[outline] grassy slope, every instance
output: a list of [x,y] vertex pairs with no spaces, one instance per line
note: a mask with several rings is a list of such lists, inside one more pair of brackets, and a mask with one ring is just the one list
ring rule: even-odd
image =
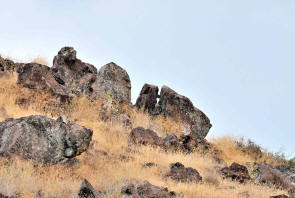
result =
[[[21,197],[35,197],[37,192],[41,190],[45,197],[55,196],[58,197],[76,197],[82,179],[86,178],[96,188],[107,192],[109,197],[120,197],[120,187],[130,181],[134,182],[147,180],[154,185],[165,186],[170,190],[183,193],[183,197],[191,198],[195,197],[204,198],[231,198],[242,197],[238,193],[248,192],[251,197],[267,198],[271,195],[286,193],[286,192],[262,186],[251,184],[242,185],[232,181],[222,180],[217,172],[217,168],[220,167],[210,156],[205,157],[196,152],[188,155],[181,153],[168,153],[156,148],[145,146],[136,146],[128,144],[128,134],[131,130],[124,127],[118,123],[104,122],[98,121],[98,117],[100,110],[100,101],[90,101],[84,97],[75,99],[70,111],[65,110],[63,113],[76,122],[94,130],[93,140],[93,144],[87,152],[78,157],[81,162],[71,167],[64,165],[58,165],[49,167],[45,167],[18,159],[6,161],[0,161],[0,190],[8,194],[19,192]],[[50,117],[56,118],[56,116],[50,112],[50,109],[44,108],[44,104],[56,100],[49,95],[44,93],[38,93],[34,96],[37,102],[25,108],[15,105],[15,100],[23,94],[30,94],[25,89],[17,85],[15,76],[0,78],[0,106],[4,106],[7,111],[7,116],[0,114],[0,121],[4,120],[4,117],[11,117],[16,118],[36,114],[46,115]],[[229,166],[231,162],[238,162],[242,164],[251,161],[265,161],[273,164],[277,163],[270,156],[264,155],[258,157],[237,148],[235,144],[235,139],[230,137],[223,137],[210,140],[218,148],[223,151],[222,158]],[[156,130],[161,137],[172,132],[180,134],[183,127],[173,121],[160,118],[153,120],[145,114],[128,109],[132,114],[132,119],[133,126],[141,126]],[[170,180],[163,179],[163,175],[169,170],[169,163],[180,162],[187,166],[193,167],[199,171],[205,181],[201,184],[187,183],[176,183]],[[154,162],[158,166],[150,168],[144,168],[139,164],[142,162]],[[107,156],[102,153],[107,151]]]

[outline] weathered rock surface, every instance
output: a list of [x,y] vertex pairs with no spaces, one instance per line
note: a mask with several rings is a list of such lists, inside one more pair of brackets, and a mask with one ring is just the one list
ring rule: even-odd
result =
[[248,169],[244,166],[237,163],[232,163],[230,167],[226,167],[221,169],[221,171],[222,175],[226,178],[231,178],[232,180],[237,181],[241,183],[244,183],[250,180],[251,179],[249,175]]
[[0,72],[13,72],[15,69],[15,64],[12,60],[6,59],[5,59],[0,56]]
[[139,185],[136,188],[134,184],[129,184],[123,187],[121,191],[121,192],[129,197],[136,198],[170,198],[175,197],[175,193],[173,192],[169,192],[167,188],[166,188],[155,186],[146,181],[144,183]]
[[176,163],[170,164],[170,172],[169,172],[164,176],[170,178],[173,180],[181,182],[195,182],[197,183],[202,181],[202,178],[197,170],[190,167],[187,168],[182,164],[178,162]]
[[94,189],[92,185],[85,179],[84,179],[81,185],[80,189],[78,193],[78,197],[81,198],[106,198],[106,197],[105,193],[102,192]]
[[210,121],[208,117],[201,111],[199,109],[195,108],[190,99],[177,93],[173,90],[167,86],[163,86],[161,90],[159,102],[157,104],[158,92],[158,87],[154,85],[145,84],[141,91],[140,95],[137,100],[136,105],[137,109],[143,109],[147,111],[152,115],[163,115],[174,119],[181,122],[186,126],[188,134],[192,133],[196,138],[200,139],[204,139],[208,133],[211,127]]
[[68,158],[72,158],[87,150],[92,137],[92,130],[86,128],[69,121],[65,117],[60,117],[56,120],[51,119],[44,116],[35,115],[35,116],[24,117],[17,119],[6,119],[4,122],[0,123],[0,156],[9,156],[16,155],[26,159],[31,159],[40,162],[52,164],[57,163]]
[[293,187],[295,187],[294,186],[290,180],[288,178],[288,174],[287,176],[285,171],[284,173],[286,174],[283,174],[277,169],[268,164],[258,163],[247,163],[247,166],[250,171],[251,178],[256,182],[261,184],[265,184],[271,187],[275,187],[285,189],[289,189]]
[[70,92],[64,87],[59,84],[55,79],[51,72],[49,67],[47,66],[35,63],[27,63],[29,64],[25,64],[19,72],[18,77],[18,83],[24,86],[25,87],[32,89],[44,90],[48,90],[52,92],[53,94],[61,97],[65,99],[70,97]]
[[179,150],[180,146],[179,140],[175,134],[172,134],[163,139],[163,146],[166,151],[175,151]]
[[141,127],[137,127],[132,130],[129,136],[132,143],[146,145],[162,146],[163,142],[162,143],[162,138],[161,138],[153,131],[149,129],[145,129]]
[[94,91],[92,86],[95,82],[97,78],[97,69],[93,65],[86,63],[82,62],[81,60],[76,57],[76,51],[71,47],[63,47],[58,53],[58,55],[54,57],[53,64],[51,70],[54,78],[59,84],[64,86],[73,93],[78,95],[83,94],[90,94]]
[[98,93],[98,95],[102,95],[101,94],[110,96],[113,99],[119,102],[126,102],[130,103],[131,101],[131,82],[128,74],[124,69],[112,62],[111,63],[104,65],[106,66],[101,67],[98,73],[98,78],[97,80],[96,87],[94,87],[94,91]]
[[139,109],[142,109],[153,115],[153,114],[157,114],[157,107],[156,109],[158,95],[159,89],[157,86],[148,84],[145,84],[142,89],[138,98],[137,99],[135,106]]

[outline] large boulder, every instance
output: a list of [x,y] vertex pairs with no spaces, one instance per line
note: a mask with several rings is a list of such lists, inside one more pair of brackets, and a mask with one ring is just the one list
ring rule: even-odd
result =
[[28,159],[48,164],[54,164],[69,158],[72,158],[87,150],[92,137],[92,130],[86,128],[67,120],[65,117],[59,117],[56,121],[44,116],[36,115],[34,116],[24,117],[17,119],[7,119],[3,122],[0,123],[0,156],[11,156],[16,155],[26,159]]
[[[175,121],[182,122],[187,130],[186,133],[189,134],[193,134],[193,137],[200,139],[204,139],[208,133],[211,127],[210,121],[208,117],[201,111],[194,106],[190,99],[186,97],[179,94],[167,86],[163,86],[159,96],[158,95],[158,87],[153,85],[145,84],[141,91],[140,95],[137,100],[136,105],[137,109],[143,109],[148,112],[152,115],[163,115],[170,118],[174,119]],[[159,103],[157,100],[158,97],[160,97]]]
[[94,90],[98,95],[103,96],[108,96],[112,98],[114,100],[118,102],[125,102],[130,103],[131,101],[131,82],[128,73],[122,68],[116,64],[112,62],[108,64],[107,64],[100,68],[99,72],[98,73],[98,77]]
[[197,183],[202,181],[202,178],[197,170],[190,167],[187,168],[182,164],[178,162],[176,163],[170,164],[170,172],[169,172],[164,176],[170,178],[173,180],[181,182],[193,182]]
[[229,178],[235,181],[237,181],[241,183],[246,183],[244,182],[250,181],[251,177],[250,179],[249,173],[247,167],[244,166],[237,163],[232,163],[231,166],[222,168],[221,171],[221,172],[224,177],[225,178]]
[[92,87],[95,82],[97,78],[97,69],[93,65],[86,63],[82,62],[81,60],[76,57],[76,52],[73,47],[63,47],[58,53],[58,55],[54,57],[53,65],[51,69],[53,76],[58,83],[64,86],[73,93],[78,94],[91,94],[93,91],[93,87]]
[[162,138],[161,138],[153,131],[149,129],[145,129],[142,127],[137,127],[132,130],[129,136],[131,142],[135,144],[147,145],[158,146],[162,146],[163,142]]
[[151,114],[157,114],[157,110],[156,106],[157,104],[158,92],[159,90],[157,86],[149,84],[145,84],[142,89],[138,98],[137,98],[135,106],[138,108],[136,109],[142,109],[145,111],[146,111]]
[[24,65],[18,74],[18,83],[24,86],[25,87],[32,89],[43,90],[48,90],[52,92],[53,94],[61,97],[65,99],[70,97],[71,95],[69,91],[63,86],[58,83],[52,74],[49,67],[47,66],[36,63],[29,63]]
[[105,193],[104,193],[93,188],[93,186],[85,179],[84,179],[81,185],[80,189],[78,193],[78,197],[81,198],[104,198],[106,197]]
[[0,55],[0,72],[14,72],[15,70],[15,64],[12,60],[4,58],[3,59]]
[[122,188],[121,192],[129,197],[134,198],[171,198],[176,196],[177,195],[173,192],[169,192],[167,188],[159,187],[160,186],[155,186],[151,184],[147,181],[144,181],[144,182],[136,187],[135,186],[134,184],[129,184],[123,187]]

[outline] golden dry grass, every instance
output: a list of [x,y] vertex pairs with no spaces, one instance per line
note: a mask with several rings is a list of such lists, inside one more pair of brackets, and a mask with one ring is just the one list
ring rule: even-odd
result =
[[[46,167],[22,160],[18,158],[0,161],[0,190],[8,195],[18,193],[20,197],[37,197],[38,193],[46,197],[76,197],[81,182],[85,178],[97,189],[106,191],[108,197],[123,197],[120,193],[121,187],[128,182],[141,182],[146,180],[155,185],[168,187],[170,190],[183,194],[179,197],[192,198],[230,198],[243,197],[242,193],[254,198],[267,198],[271,195],[287,193],[283,191],[253,184],[242,184],[222,179],[217,171],[221,166],[209,157],[205,157],[196,152],[189,154],[170,152],[165,152],[161,149],[148,146],[137,146],[129,144],[128,139],[130,128],[112,120],[103,122],[98,119],[101,109],[102,101],[95,100],[84,97],[74,99],[70,106],[58,109],[60,114],[64,114],[81,125],[90,128],[94,131],[92,144],[87,152],[78,157],[79,162],[72,166],[62,164]],[[34,100],[24,107],[15,104],[16,99],[22,98],[25,93],[34,94],[16,84],[16,75],[0,78],[0,106],[5,108],[9,117],[16,118],[36,114],[45,115],[56,118],[57,114],[50,114],[50,108],[44,108],[48,102],[58,102],[48,94],[40,92],[35,93]],[[163,117],[153,119],[144,113],[133,110],[127,104],[121,110],[129,113],[133,127],[140,126],[153,129],[158,132],[161,137],[173,132],[180,136],[184,129],[181,125]],[[198,184],[190,183],[177,183],[163,177],[169,169],[169,163],[180,162],[187,166],[197,169],[203,177],[203,183]],[[212,142],[223,152],[224,161],[228,164],[235,162],[243,163],[255,160],[236,148],[232,137],[212,138]],[[150,168],[142,168],[141,162],[154,162],[157,166]],[[1,122],[6,117],[0,117]]]

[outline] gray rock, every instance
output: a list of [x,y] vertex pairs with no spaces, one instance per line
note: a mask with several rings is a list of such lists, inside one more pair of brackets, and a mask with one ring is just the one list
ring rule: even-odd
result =
[[172,151],[176,151],[180,148],[180,144],[179,140],[175,134],[172,134],[163,139],[163,145],[164,149],[168,151],[168,150]]
[[62,117],[61,117],[56,120],[51,119],[44,116],[35,115],[35,116],[24,117],[17,119],[6,119],[4,122],[0,123],[0,152],[1,156],[9,156],[16,155],[25,159],[29,159],[47,164],[55,164],[68,158],[72,158],[87,150],[92,137],[92,130],[86,128],[71,122]]
[[84,179],[81,185],[80,189],[78,193],[78,197],[81,198],[106,198],[105,193],[102,192],[94,189],[92,185],[85,179]]
[[106,96],[106,95],[119,102],[125,102],[130,103],[131,101],[131,82],[128,74],[124,69],[112,62],[111,63],[104,65],[106,66],[101,67],[98,73],[98,77],[96,85],[93,89],[97,93],[101,96]]

